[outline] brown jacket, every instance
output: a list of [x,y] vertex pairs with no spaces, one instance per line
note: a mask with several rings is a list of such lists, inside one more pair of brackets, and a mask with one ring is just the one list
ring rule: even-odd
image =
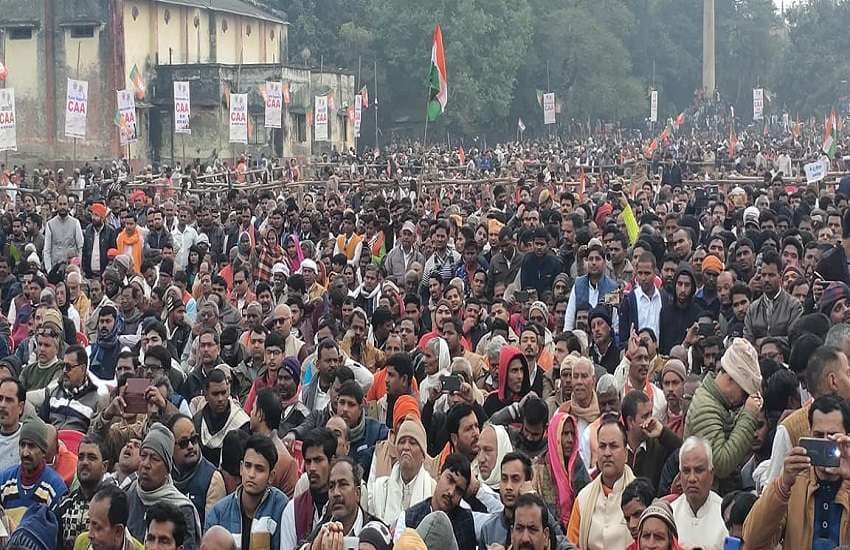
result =
[[[812,469],[798,476],[792,487],[789,500],[785,501],[780,494],[778,488],[779,478],[769,483],[752,508],[744,524],[743,536],[748,550],[772,550],[781,543],[784,550],[800,550],[811,548],[813,536],[814,512],[814,493],[817,488],[817,481]],[[850,544],[850,482],[844,481],[836,496],[836,502],[843,507],[840,529],[840,545]]]

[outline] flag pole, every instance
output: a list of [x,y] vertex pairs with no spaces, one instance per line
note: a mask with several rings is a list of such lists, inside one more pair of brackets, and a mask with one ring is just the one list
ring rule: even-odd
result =
[[425,125],[424,130],[423,147],[425,147],[427,142],[427,136],[429,117],[428,112],[428,108],[430,101],[430,94],[431,90],[429,84],[428,93],[428,97],[426,100],[426,108]]
[[378,138],[379,134],[378,119],[378,81],[377,64],[377,60],[374,63],[375,93],[375,100],[374,104],[375,118],[375,150],[378,151]]

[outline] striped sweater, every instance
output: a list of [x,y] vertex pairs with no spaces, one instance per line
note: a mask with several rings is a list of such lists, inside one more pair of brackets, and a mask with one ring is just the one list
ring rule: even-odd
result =
[[40,478],[33,486],[25,487],[20,480],[20,465],[16,465],[0,472],[0,504],[13,519],[20,520],[27,508],[35,504],[42,504],[53,510],[67,492],[67,488],[64,482],[57,472],[50,466],[45,467]]

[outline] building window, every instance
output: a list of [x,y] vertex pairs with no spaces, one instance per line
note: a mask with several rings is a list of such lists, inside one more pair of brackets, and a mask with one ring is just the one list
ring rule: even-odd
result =
[[76,25],[70,27],[70,37],[76,39],[93,38],[95,34],[95,25]]
[[302,143],[307,142],[307,134],[306,115],[302,114],[293,114],[293,124],[294,134],[297,142]]
[[259,115],[250,115],[252,120],[253,132],[252,139],[249,140],[250,143],[256,145],[265,145],[266,141],[266,129],[264,125],[264,119],[260,119]]
[[227,32],[228,28],[228,23],[226,19],[223,19],[222,22],[222,32],[225,33]]
[[274,41],[275,35],[274,31],[272,29],[269,33],[269,35],[270,41]]
[[349,119],[346,113],[346,115],[340,117],[341,123],[342,134],[339,139],[343,142],[347,141]]
[[252,33],[252,29],[250,24],[246,25],[246,30],[245,28],[246,35],[250,37],[251,33]]
[[18,27],[9,29],[9,40],[28,40],[32,38],[33,28],[31,27]]
[[134,21],[138,18],[139,14],[139,10],[138,7],[134,6],[131,11],[131,14]]
[[171,16],[170,11],[169,9],[165,9],[163,15],[165,24],[167,25],[169,23]]

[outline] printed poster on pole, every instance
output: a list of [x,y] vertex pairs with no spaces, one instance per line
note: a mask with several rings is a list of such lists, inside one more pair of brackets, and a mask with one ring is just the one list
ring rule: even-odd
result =
[[763,108],[764,104],[763,99],[763,88],[754,88],[753,91],[753,120],[756,121],[763,120]]
[[651,98],[650,121],[653,122],[658,122],[658,94],[657,90],[652,90],[651,94]]
[[135,106],[134,92],[130,90],[125,89],[117,91],[117,100],[119,120],[119,129],[120,143],[123,147],[129,144],[137,143],[137,122]]
[[543,94],[544,125],[556,124],[556,116],[555,93],[550,92]]
[[315,113],[314,120],[315,124],[314,131],[314,141],[329,141],[328,130],[328,105],[327,96],[315,96]]
[[362,97],[360,94],[356,94],[354,104],[354,133],[355,137],[360,137],[360,132],[362,121]]
[[266,88],[265,119],[264,126],[268,128],[281,128],[282,116],[283,92],[283,87],[282,82],[266,81]]
[[232,143],[238,143],[247,144],[248,140],[247,109],[247,94],[230,94],[230,112],[229,141]]
[[86,135],[86,125],[87,107],[88,85],[87,81],[74,80],[69,78],[67,81],[66,102],[65,125],[65,136],[70,138],[85,139]]
[[175,133],[182,134],[191,134],[190,121],[190,86],[188,81],[173,81],[174,107],[174,111]]

